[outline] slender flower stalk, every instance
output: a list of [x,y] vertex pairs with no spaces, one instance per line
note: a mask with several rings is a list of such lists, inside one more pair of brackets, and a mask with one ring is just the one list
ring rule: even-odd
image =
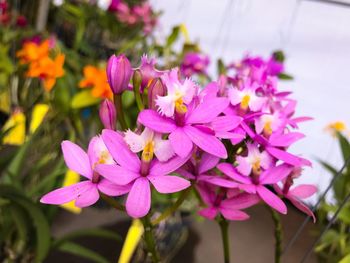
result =
[[224,256],[224,263],[230,263],[230,258],[229,233],[229,221],[227,221],[223,216],[219,216],[221,217],[218,217],[217,221],[220,227],[222,239],[223,248]]
[[269,209],[271,213],[272,218],[274,222],[274,226],[275,244],[275,263],[279,263],[281,262],[282,250],[282,236],[283,236],[281,220],[280,219],[280,215],[274,210],[269,207]]
[[114,97],[115,108],[116,108],[117,113],[117,117],[122,129],[125,130],[128,128],[125,118],[123,109],[122,104],[122,95],[120,94],[116,94]]
[[145,232],[144,233],[144,238],[148,252],[149,253],[151,254],[152,261],[153,263],[157,263],[161,261],[160,260],[158,252],[156,248],[156,244],[154,235],[153,234],[153,228],[148,214],[142,220],[142,224],[143,222]]

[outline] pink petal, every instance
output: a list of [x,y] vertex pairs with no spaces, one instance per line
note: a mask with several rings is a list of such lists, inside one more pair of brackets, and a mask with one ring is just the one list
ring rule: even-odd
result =
[[286,214],[287,212],[287,208],[286,206],[280,198],[266,188],[262,186],[258,186],[257,188],[257,192],[258,194],[264,202],[277,211],[283,214]]
[[[175,155],[175,153],[172,146],[170,141],[168,140],[162,140],[160,134],[156,134],[154,138],[155,145],[154,150],[155,155],[159,161],[164,162],[168,160]],[[160,136],[158,139],[158,135]]]
[[88,189],[76,198],[75,205],[78,207],[82,208],[90,206],[94,204],[98,201],[99,197],[99,195],[96,184],[91,184],[89,189]]
[[77,145],[71,142],[71,141],[66,140],[61,143],[61,146],[65,162],[68,167],[68,168],[89,179],[93,178],[92,177],[92,169],[88,155],[87,155],[83,149],[82,149]]
[[188,123],[194,124],[197,123],[197,124],[208,123],[210,122],[222,112],[226,109],[229,103],[229,101],[225,98],[219,98],[215,97],[217,98],[209,98],[205,100],[195,108],[193,112],[189,115],[186,121]]
[[136,179],[128,195],[126,202],[126,210],[129,216],[133,217],[134,218],[140,218],[145,216],[149,212],[151,205],[151,194],[150,187],[148,179],[144,177],[139,177],[141,178]]
[[138,114],[138,122],[151,129],[158,132],[163,133],[169,133],[175,130],[176,128],[175,122],[172,119],[160,116],[156,111],[152,110],[144,110]]
[[179,174],[184,177],[188,179],[192,180],[196,179],[196,176],[195,176],[191,173],[185,169],[184,168],[180,168],[176,170],[175,173]]
[[43,196],[40,200],[41,203],[58,205],[56,204],[63,204],[71,201],[75,199],[80,195],[90,188],[90,187],[92,183],[91,181],[84,181],[69,186],[60,188],[52,191]]
[[289,195],[292,195],[297,197],[301,199],[307,198],[311,196],[315,193],[317,192],[317,187],[313,185],[307,184],[301,184],[303,185],[299,185],[294,188],[290,190],[289,191]]
[[294,166],[299,166],[297,167],[304,166],[311,166],[311,162],[305,159],[291,154],[287,152],[274,147],[268,146],[267,148],[266,146],[266,151],[276,158]]
[[237,156],[236,159],[237,163],[238,161],[238,166],[236,168],[238,172],[242,174],[247,176],[250,175],[252,169],[252,165],[248,162],[247,157]]
[[216,197],[216,194],[211,190],[211,186],[210,188],[209,185],[201,183],[202,184],[198,184],[195,186],[204,202],[208,205],[213,205],[215,201]]
[[102,132],[102,138],[106,146],[116,162],[123,167],[138,173],[139,172],[141,163],[138,157],[135,153],[131,152],[128,146],[121,135],[113,130],[105,129]]
[[149,173],[153,175],[165,175],[169,174],[173,172],[179,168],[188,161],[188,159],[192,156],[190,155],[189,155],[185,158],[183,158],[176,156],[166,162],[153,161],[152,165],[151,166],[150,171]]
[[214,217],[216,217],[218,213],[218,209],[213,207],[207,207],[209,208],[205,208],[198,211],[198,214],[206,218],[212,220],[216,218]]
[[128,184],[137,178],[140,177],[140,174],[133,171],[131,171],[122,167],[118,165],[112,165],[100,164],[95,167],[95,171],[97,172],[105,178],[114,183],[120,185],[126,185]]
[[184,158],[185,157],[189,155],[193,147],[193,143],[183,130],[184,129],[179,127],[174,131],[170,133],[169,138],[170,141],[174,151],[177,155]]
[[246,184],[251,184],[252,182],[250,178],[250,177],[243,176],[237,173],[234,168],[232,164],[226,163],[220,163],[217,167],[221,172],[235,180],[241,183]]
[[204,173],[213,168],[217,165],[220,159],[220,158],[204,152],[201,157],[201,160],[198,169],[198,173],[200,174]]
[[226,218],[228,220],[241,221],[249,219],[249,215],[242,211],[237,210],[233,210],[224,208],[221,208],[220,211],[224,218]]
[[263,106],[266,101],[265,98],[257,97],[254,98],[252,97],[249,103],[249,108],[253,111],[259,111]]
[[111,182],[105,179],[102,179],[98,184],[97,186],[99,191],[109,196],[120,196],[125,194],[129,192],[132,186],[132,184],[131,183],[126,185],[118,185]]
[[272,134],[269,139],[270,144],[274,146],[283,147],[288,147],[295,142],[305,137],[305,135],[301,133],[297,132],[289,132],[291,133],[283,134]]
[[296,199],[290,198],[288,198],[296,208],[297,208],[301,211],[310,216],[313,218],[313,221],[315,224],[316,220],[315,215],[313,213],[311,209],[300,201]]
[[227,158],[227,152],[225,147],[221,141],[214,136],[213,135],[209,135],[203,132],[196,128],[189,126],[185,126],[184,129],[185,132],[192,141],[194,143],[200,148],[204,151],[209,153],[215,156],[225,159]]
[[283,164],[276,167],[274,167],[263,172],[260,176],[260,184],[274,184],[281,181],[282,180],[289,175],[292,171],[293,170],[291,166],[285,165]]
[[246,192],[246,193],[255,194],[256,194],[257,190],[257,186],[254,184],[241,184],[238,186],[239,188],[240,189]]
[[220,116],[215,118],[211,123],[211,127],[216,131],[230,131],[236,128],[242,121],[243,120],[242,117],[236,116],[231,116],[227,115],[225,116]]
[[237,188],[238,186],[238,184],[237,183],[217,176],[212,176],[200,175],[198,179],[199,181],[203,181],[217,186],[228,188]]
[[150,175],[147,177],[159,193],[167,194],[168,193],[173,193],[181,191],[187,188],[191,185],[190,182],[180,177],[176,176],[166,176],[160,175],[156,176],[152,175]]
[[230,88],[228,91],[228,96],[232,105],[236,105],[240,103],[241,101],[240,91],[238,89],[234,88]]
[[232,132],[219,131],[215,133],[216,137],[224,139],[230,139],[230,140],[233,145],[237,144],[246,138],[245,134],[241,134],[233,132]]
[[260,202],[260,198],[257,195],[253,194],[242,193],[237,196],[222,201],[220,207],[226,208],[227,209],[238,210],[247,208],[252,206]]

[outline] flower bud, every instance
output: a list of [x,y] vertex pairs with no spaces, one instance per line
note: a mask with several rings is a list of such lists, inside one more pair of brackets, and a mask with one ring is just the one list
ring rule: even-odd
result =
[[158,97],[159,96],[165,96],[166,94],[166,88],[162,82],[160,78],[157,78],[152,81],[148,90],[148,108],[150,109],[157,110],[156,101],[156,100]]
[[108,129],[115,130],[116,126],[116,110],[114,105],[110,100],[106,99],[101,103],[99,113],[100,119],[106,129]]
[[108,82],[114,94],[120,94],[124,91],[128,89],[128,85],[131,78],[132,72],[131,64],[124,54],[117,56],[113,55],[109,58],[107,66],[107,74]]

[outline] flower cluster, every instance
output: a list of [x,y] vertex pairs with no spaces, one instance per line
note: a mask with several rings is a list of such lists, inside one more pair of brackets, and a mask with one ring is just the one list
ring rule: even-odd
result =
[[207,55],[196,52],[189,52],[187,53],[186,53],[182,61],[180,69],[181,69],[181,73],[186,77],[190,77],[195,74],[198,74],[207,75],[207,69],[209,65],[210,61],[209,57]]
[[100,68],[90,65],[88,65],[84,67],[83,71],[84,77],[79,83],[79,87],[82,88],[92,88],[91,91],[92,96],[96,97],[97,98],[112,98],[113,94],[111,90],[107,81],[107,77],[106,70],[105,68]]
[[[151,197],[152,189],[163,194],[179,192],[190,187],[200,193],[200,197],[206,206],[199,210],[199,214],[212,220],[219,215],[229,220],[244,220],[250,217],[242,210],[261,202],[265,203],[273,209],[283,214],[287,214],[287,208],[282,199],[289,199],[298,209],[313,217],[312,211],[301,201],[317,191],[313,185],[294,185],[294,180],[301,175],[303,167],[312,165],[309,161],[288,151],[289,146],[305,136],[296,130],[300,122],[311,119],[306,117],[294,117],[296,101],[289,97],[290,92],[279,92],[277,85],[278,75],[283,72],[283,65],[272,57],[268,61],[261,58],[247,57],[239,63],[232,64],[227,70],[234,69],[234,74],[222,75],[218,81],[211,82],[202,88],[189,78],[184,78],[177,68],[161,71],[155,69],[155,61],[143,56],[141,66],[133,70],[125,56],[111,56],[107,68],[107,78],[115,97],[117,113],[111,102],[105,102],[101,105],[100,116],[105,128],[100,135],[94,137],[90,142],[87,153],[74,143],[67,141],[62,142],[62,149],[67,166],[87,179],[74,185],[55,190],[42,197],[41,202],[51,204],[60,204],[74,200],[77,206],[82,207],[94,204],[99,198],[99,192],[109,196],[127,195],[125,204],[127,213],[134,218],[143,217],[149,213],[152,204]],[[122,112],[119,98],[123,91],[128,89],[133,78],[133,88],[140,111],[134,129],[116,130],[116,115],[120,121]],[[126,125],[119,121],[120,126]]]
[[20,27],[24,27],[27,26],[27,20],[25,16],[21,15],[19,15],[15,12],[11,12],[10,7],[9,9],[9,4],[7,0],[0,0],[0,25],[6,26],[11,25],[12,20],[14,21],[16,26]]
[[50,91],[56,83],[56,79],[62,77],[64,74],[63,63],[64,65],[65,56],[59,53],[54,56],[52,51],[55,46],[55,41],[52,39],[48,39],[43,41],[39,41],[35,38],[32,40],[24,41],[22,49],[17,52],[17,56],[20,60],[20,63],[23,64],[28,65],[28,69],[26,75],[31,78],[38,78],[41,80],[46,91]]

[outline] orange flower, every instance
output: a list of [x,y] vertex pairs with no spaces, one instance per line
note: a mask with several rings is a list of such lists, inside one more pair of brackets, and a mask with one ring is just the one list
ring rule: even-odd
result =
[[64,74],[63,66],[65,58],[66,57],[62,54],[58,54],[55,59],[51,59],[49,56],[43,58],[36,62],[32,62],[29,67],[27,74],[28,77],[36,77],[40,78],[43,82],[44,87],[46,91],[50,91],[52,89],[56,82],[56,78],[62,77]]
[[106,71],[105,69],[101,69],[91,65],[86,65],[83,70],[84,78],[79,83],[79,87],[82,88],[88,88],[92,87],[92,88],[91,92],[94,97],[101,98],[112,98],[113,94],[108,84]]
[[48,57],[49,53],[49,40],[46,40],[39,44],[32,42],[25,42],[23,45],[22,49],[17,52],[16,54],[19,59],[20,57],[20,63],[23,64],[27,64],[33,62],[35,62],[43,58]]

